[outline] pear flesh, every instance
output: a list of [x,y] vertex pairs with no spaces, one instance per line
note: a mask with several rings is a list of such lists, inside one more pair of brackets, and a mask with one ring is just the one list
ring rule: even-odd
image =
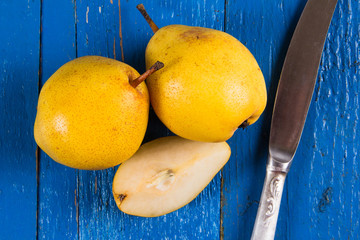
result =
[[145,217],[154,217],[163,215],[179,209],[194,199],[210,182],[226,163],[230,157],[231,151],[229,146],[226,142],[212,143],[200,142],[189,140],[176,136],[172,136],[154,140],[141,146],[137,153],[119,167],[115,175],[113,183],[113,194],[117,205],[120,210],[128,214]]

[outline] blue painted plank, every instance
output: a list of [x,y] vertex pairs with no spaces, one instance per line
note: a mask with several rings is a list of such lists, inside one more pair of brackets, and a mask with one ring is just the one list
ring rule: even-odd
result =
[[[117,209],[112,196],[112,180],[115,173],[114,167],[107,170],[93,171],[79,171],[79,190],[78,194],[79,206],[79,239],[121,239],[124,227],[122,218]],[[122,58],[122,50],[120,45],[119,22],[119,8],[117,2],[112,3],[109,1],[76,1],[77,27],[77,51],[79,57],[87,55],[99,55],[112,58]]]
[[360,55],[359,43],[360,37],[359,29],[360,23],[360,1],[339,1],[328,35],[321,62],[318,80],[301,142],[294,161],[294,171],[289,174],[288,181],[288,200],[292,205],[289,214],[289,239],[360,239],[360,203],[359,199],[360,193],[360,185],[359,176],[360,168],[358,152],[360,144],[360,129],[358,125],[359,117]]
[[[149,219],[129,216],[125,223],[127,227],[125,234],[126,239],[220,239],[220,175],[217,175],[207,188],[192,202],[179,210],[161,217]],[[144,5],[150,15],[158,26],[161,27],[171,24],[181,24],[213,28],[223,30],[224,21],[224,1],[209,1],[199,2],[191,1],[168,1],[164,2],[144,1]],[[147,43],[153,34],[150,28],[135,8],[136,2],[126,2],[122,1],[122,15],[124,44],[125,62],[134,66],[140,71],[144,71],[144,54]],[[162,136],[172,134],[159,122],[156,117],[152,112],[146,137],[146,141]]]
[[[126,215],[118,210],[112,197],[111,186],[114,173],[114,169],[94,172],[84,171],[79,172],[80,181],[79,202],[79,227],[81,239],[112,238],[137,239],[175,239],[200,239],[219,238],[220,200],[220,184],[218,176],[197,199],[185,207],[175,212],[162,217],[154,218],[143,218]],[[133,66],[140,72],[144,71],[144,53],[146,45],[152,35],[151,30],[136,9],[136,2],[121,1],[120,6],[117,0],[94,4],[90,1],[83,1],[77,2],[78,30],[78,50],[79,56],[90,54],[95,54],[122,59],[119,22],[122,22],[122,44],[124,51],[124,61]],[[183,23],[194,25],[213,27],[221,29],[223,25],[223,14],[224,2],[197,3],[190,1],[183,2],[169,1],[163,4],[157,4],[145,0],[144,4],[160,27],[172,23]],[[152,112],[146,139],[146,141],[169,134],[165,127],[160,123]]]
[[[268,91],[268,101],[266,109],[260,119],[253,125],[248,127],[245,131],[240,130],[228,141],[234,153],[223,171],[224,182],[223,187],[223,206],[222,213],[224,233],[224,239],[250,239],[265,175],[265,163],[267,158],[269,133],[272,111],[277,85],[283,62],[293,31],[306,1],[302,0],[284,2],[280,0],[274,1],[257,0],[253,1],[238,1],[228,0],[226,6],[226,31],[238,39],[250,50],[257,60],[264,75]],[[276,239],[286,239],[288,234],[288,216],[289,206],[285,196],[282,202],[276,235]],[[287,194],[285,189],[284,196]]]
[[[78,239],[77,224],[77,208],[76,204],[77,178],[77,171],[54,162],[51,158],[41,151],[39,160],[40,164],[39,171],[39,194],[38,239]],[[42,17],[41,62],[42,69],[41,82],[42,86],[46,81],[60,66],[76,57],[75,12],[75,3],[70,0],[64,1],[42,1]]]
[[20,1],[0,1],[0,8],[0,92],[0,199],[0,239],[36,239],[37,188],[36,171],[36,145],[33,139],[33,123],[35,118],[38,89],[39,54],[40,6],[40,1],[18,0]]
[[[232,148],[233,155],[223,172],[222,210],[220,204],[221,181],[219,174],[196,200],[178,211],[162,217],[149,219],[130,216],[119,212],[112,198],[111,185],[115,169],[100,171],[80,171],[77,184],[77,171],[55,163],[44,154],[40,153],[38,239],[175,239],[212,239],[222,237],[226,239],[249,239],[263,182],[271,111],[281,67],[291,35],[305,1],[241,1],[227,0],[226,5],[226,23],[224,24],[224,1],[189,1],[143,2],[159,26],[176,23],[209,27],[225,30],[242,41],[256,57],[263,71],[269,92],[268,107],[259,122],[244,131],[238,131],[229,142]],[[360,1],[342,0],[337,8],[325,48],[315,93],[302,139],[286,184],[276,238],[284,239],[360,239],[360,208],[359,201],[360,189],[358,156],[359,142],[359,77],[360,64],[359,43]],[[35,145],[32,132],[38,90],[40,9],[40,1],[2,1],[0,5],[0,29],[3,34],[0,40],[0,125],[1,172],[0,177],[0,213],[1,239],[36,239],[36,172]],[[152,32],[135,8],[136,3],[129,1],[110,1],[94,2],[79,0],[75,3],[68,0],[60,3],[44,2],[42,8],[43,15],[42,50],[42,83],[63,63],[75,57],[77,47],[79,55],[96,54],[123,60],[136,68],[140,72],[144,71],[144,50]],[[145,141],[170,134],[151,111],[150,121]],[[75,4],[77,8],[77,35],[75,31]],[[75,200],[78,205],[79,227],[77,221]],[[120,19],[122,24],[122,40],[120,36]],[[220,231],[220,211],[223,231]]]
[[[276,236],[276,239],[359,239],[359,214],[360,210],[359,199],[359,168],[357,152],[359,145],[358,111],[359,71],[359,1],[339,1],[328,36],[320,68],[319,77],[302,138],[291,170],[289,174],[284,192]],[[230,142],[232,149],[236,148],[236,155],[224,169],[224,239],[249,239],[256,214],[257,206],[261,191],[264,174],[272,106],[281,67],[290,38],[305,1],[281,1],[271,2],[259,0],[240,4],[230,0],[227,5],[227,19],[226,30],[239,38],[253,52],[263,71],[269,90],[269,101],[268,106],[260,122],[250,127],[243,133],[238,133]]]

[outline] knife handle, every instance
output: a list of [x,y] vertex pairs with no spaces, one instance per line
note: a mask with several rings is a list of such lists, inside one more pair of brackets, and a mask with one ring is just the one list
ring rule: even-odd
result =
[[279,211],[283,189],[287,173],[284,172],[274,171],[268,168],[266,172],[266,175],[259,205],[254,227],[252,233],[251,240],[273,240],[275,235],[276,228]]

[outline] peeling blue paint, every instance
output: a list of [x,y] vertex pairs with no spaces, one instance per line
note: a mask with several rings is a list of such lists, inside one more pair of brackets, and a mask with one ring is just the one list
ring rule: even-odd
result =
[[[38,172],[36,168],[37,156],[32,127],[36,111],[38,89],[56,69],[64,63],[79,56],[95,54],[123,60],[141,72],[145,71],[144,60],[145,47],[153,33],[135,7],[137,2],[130,1],[104,0],[97,2],[86,0],[68,0],[59,2],[18,0],[0,2],[0,160],[0,239],[220,239],[249,239],[251,234],[263,182],[272,108],[282,65],[291,36],[306,1],[261,0],[247,1],[224,0],[192,1],[143,1],[144,5],[159,27],[174,23],[214,28],[226,31],[244,43],[255,56],[264,74],[268,91],[268,106],[258,122],[244,130],[238,130],[229,143],[232,149],[232,157],[223,170],[195,200],[180,210],[161,217],[149,219],[130,216],[119,212],[112,197],[111,184],[116,168],[100,171],[79,171],[59,165],[42,152],[38,155]],[[285,186],[277,231],[275,239],[360,239],[360,190],[358,152],[360,141],[359,133],[360,27],[360,0],[340,0],[330,28],[322,57],[314,95],[301,141]],[[144,141],[171,134],[151,111],[148,130]]]

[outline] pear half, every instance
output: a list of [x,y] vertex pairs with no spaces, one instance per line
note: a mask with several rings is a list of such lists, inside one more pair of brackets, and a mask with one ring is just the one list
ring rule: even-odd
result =
[[214,143],[200,142],[189,140],[176,136],[171,136],[154,140],[141,146],[137,153],[119,167],[115,175],[113,183],[113,194],[117,205],[120,210],[128,214],[145,217],[154,217],[166,214],[176,210],[187,204],[191,201],[209,184],[212,179],[226,163],[230,157],[231,151],[229,146],[226,142]]

